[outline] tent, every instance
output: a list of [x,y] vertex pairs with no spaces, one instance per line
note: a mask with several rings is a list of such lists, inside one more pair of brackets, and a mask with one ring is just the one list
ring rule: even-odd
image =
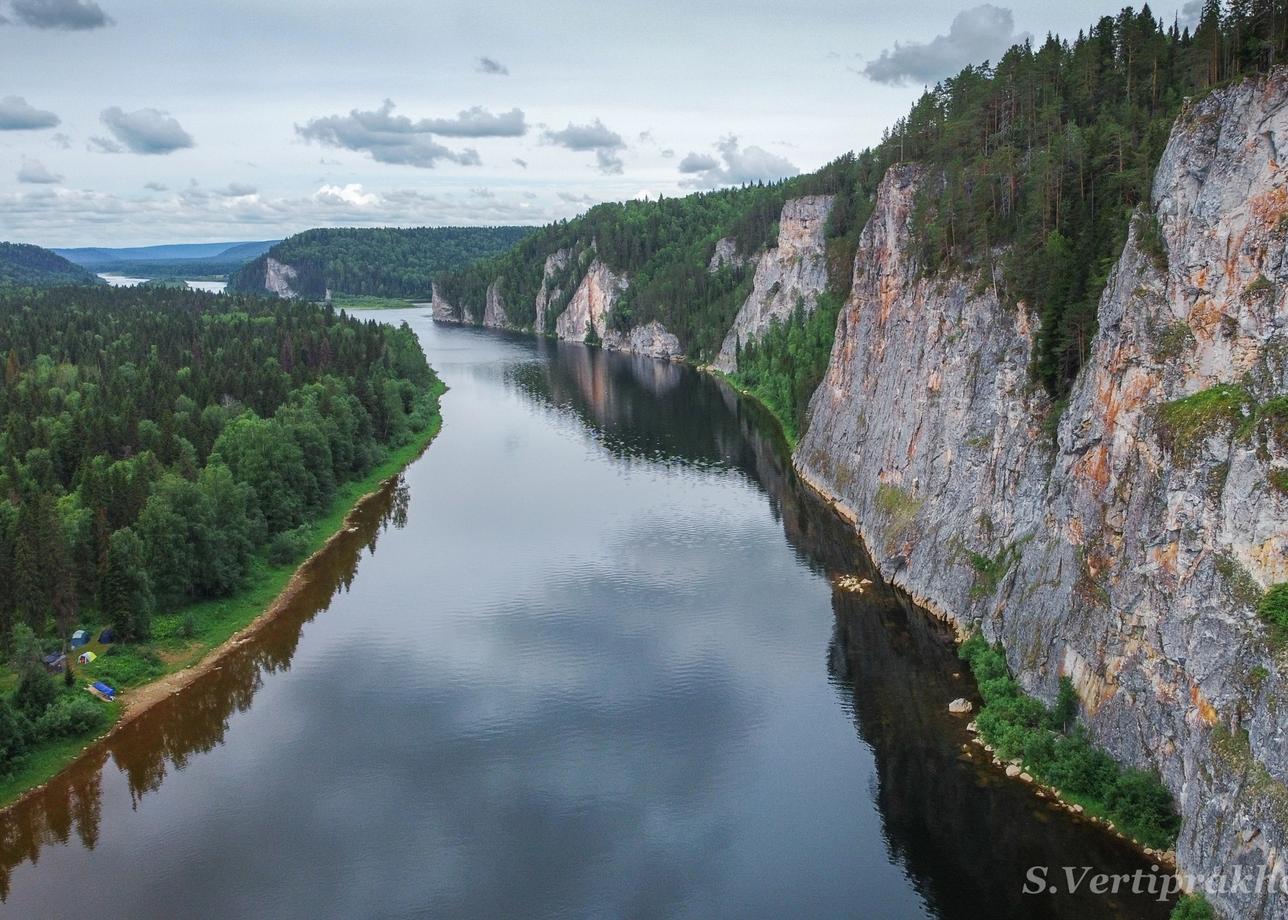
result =
[[89,644],[91,637],[88,631],[81,629],[73,632],[70,642],[71,648],[77,648]]
[[96,653],[87,650],[79,655],[78,660],[78,664],[88,664],[95,660],[97,657]]
[[104,644],[112,644],[115,640],[113,628],[109,626],[103,629],[100,633],[98,639],[99,643]]
[[59,653],[54,653],[44,657],[43,662],[48,671],[55,672],[60,672],[64,670],[66,663],[66,655]]
[[114,701],[116,691],[108,685],[100,681],[96,681],[88,688],[99,697],[108,701]]

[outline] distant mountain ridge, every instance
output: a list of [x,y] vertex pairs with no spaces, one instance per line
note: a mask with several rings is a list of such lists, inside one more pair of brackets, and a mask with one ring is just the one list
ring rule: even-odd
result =
[[183,244],[169,244],[135,247],[93,247],[53,248],[53,252],[74,263],[85,267],[99,269],[112,263],[187,260],[249,261],[264,253],[279,241],[241,241]]
[[318,228],[291,236],[233,273],[229,280],[229,291],[248,293],[273,293],[280,296],[322,301],[332,293],[400,298],[431,298],[433,277],[441,272],[463,269],[481,259],[506,251],[533,231],[530,227],[498,226],[494,227],[349,228]]
[[51,251],[34,245],[0,242],[0,287],[41,287],[61,285],[96,285],[104,283],[95,274]]

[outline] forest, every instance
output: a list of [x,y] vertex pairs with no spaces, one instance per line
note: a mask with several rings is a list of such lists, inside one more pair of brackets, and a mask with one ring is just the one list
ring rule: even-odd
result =
[[86,693],[60,692],[39,657],[63,649],[73,629],[111,627],[117,643],[101,661],[107,666],[147,666],[152,658],[109,657],[118,647],[146,641],[161,618],[174,631],[177,610],[237,593],[258,561],[297,562],[311,522],[328,513],[339,488],[361,477],[436,421],[438,384],[411,330],[356,319],[326,306],[264,298],[227,297],[163,288],[60,288],[0,292],[0,649],[13,671],[0,670],[0,726],[0,780],[36,745],[85,730],[102,717]]
[[34,245],[0,242],[0,288],[11,286],[100,285],[106,284],[93,273],[46,249]]
[[229,276],[230,292],[263,293],[267,260],[271,258],[295,268],[297,275],[291,286],[301,298],[322,301],[328,292],[396,298],[430,299],[432,278],[438,272],[456,269],[509,248],[530,232],[530,228],[503,226],[498,227],[344,228],[313,229],[291,236]]
[[[516,324],[529,326],[546,256],[562,248],[581,255],[555,278],[565,296],[547,312],[549,328],[594,255],[632,280],[611,320],[621,329],[657,318],[679,337],[690,358],[703,363],[713,357],[751,283],[747,267],[706,271],[716,240],[733,235],[743,256],[772,244],[782,201],[812,192],[838,194],[827,231],[831,320],[848,293],[855,245],[885,169],[901,161],[925,164],[930,179],[919,192],[914,231],[922,273],[955,272],[995,288],[1006,305],[1024,304],[1039,317],[1033,376],[1058,402],[1067,392],[1089,352],[1100,294],[1135,220],[1147,245],[1157,242],[1148,200],[1154,170],[1183,103],[1221,84],[1264,72],[1281,59],[1288,44],[1288,0],[1207,0],[1193,30],[1157,20],[1148,6],[1104,17],[1069,41],[1052,36],[1012,47],[996,62],[972,66],[930,88],[874,147],[840,158],[816,173],[781,182],[651,201],[599,205],[575,220],[549,225],[500,256],[438,278],[448,301],[480,318],[486,286],[498,278],[508,314]],[[835,325],[801,313],[740,356],[738,382],[766,401],[794,434],[828,359]]]

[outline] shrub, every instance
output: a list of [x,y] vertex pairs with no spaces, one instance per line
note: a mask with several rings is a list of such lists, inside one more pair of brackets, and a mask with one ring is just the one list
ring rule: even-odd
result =
[[1214,920],[1214,914],[1210,905],[1202,893],[1181,896],[1170,915],[1170,920]]
[[1171,797],[1155,775],[1138,770],[1130,769],[1121,772],[1111,784],[1105,797],[1105,803],[1128,834],[1150,845],[1168,846],[1179,829],[1179,820],[1173,810]]
[[272,538],[268,550],[269,561],[275,565],[284,565],[298,561],[307,553],[310,546],[310,538],[307,525],[279,533]]
[[1260,618],[1277,631],[1288,631],[1288,581],[1273,586],[1267,590],[1258,602],[1257,611]]
[[36,734],[43,739],[71,737],[87,734],[100,728],[106,720],[106,714],[102,705],[84,693],[68,693],[60,696],[58,700],[45,711],[35,724]]
[[1220,384],[1162,405],[1159,412],[1160,434],[1165,445],[1182,464],[1192,459],[1204,440],[1224,427],[1233,428],[1243,422],[1245,409],[1249,407],[1251,402],[1249,394],[1243,387],[1232,384]]

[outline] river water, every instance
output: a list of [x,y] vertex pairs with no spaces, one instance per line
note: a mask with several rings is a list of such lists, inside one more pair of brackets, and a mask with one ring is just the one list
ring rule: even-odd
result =
[[872,573],[851,531],[794,479],[771,421],[720,383],[681,366],[555,343],[434,325],[421,308],[372,314],[385,321],[409,320],[447,384],[444,431],[428,452],[365,507],[359,526],[309,567],[309,587],[287,611],[196,683],[134,721],[33,798],[0,817],[0,914],[17,917],[741,917],[1004,918],[1166,917],[1167,908],[1147,898],[1020,894],[1030,865],[1071,866],[1127,873],[1146,865],[1116,841],[1036,800],[1026,788],[963,756],[964,720],[946,713],[949,700],[972,693],[942,626],[878,584],[862,595],[833,590],[832,576]]

